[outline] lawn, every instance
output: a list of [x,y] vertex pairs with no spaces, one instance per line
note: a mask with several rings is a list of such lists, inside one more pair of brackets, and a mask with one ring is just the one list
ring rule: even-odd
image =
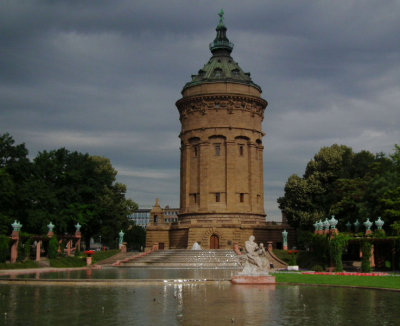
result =
[[272,275],[276,277],[276,283],[289,283],[334,285],[349,286],[366,287],[379,288],[396,289],[400,289],[400,276],[354,276],[332,275],[311,275],[296,273],[276,273]]
[[33,268],[37,268],[39,267],[37,262],[28,260],[30,261],[18,262],[12,264],[6,263],[0,263],[0,269],[24,269]]

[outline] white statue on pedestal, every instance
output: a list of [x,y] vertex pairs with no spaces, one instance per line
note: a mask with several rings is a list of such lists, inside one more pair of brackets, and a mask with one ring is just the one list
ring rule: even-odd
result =
[[270,265],[266,255],[265,249],[263,244],[258,245],[254,242],[255,238],[252,234],[245,243],[246,255],[241,257],[241,262],[244,267],[242,271],[238,275],[269,275],[269,267]]

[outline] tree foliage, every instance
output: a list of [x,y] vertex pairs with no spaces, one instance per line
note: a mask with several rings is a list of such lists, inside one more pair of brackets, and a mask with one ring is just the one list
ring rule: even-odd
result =
[[349,220],[352,224],[357,219],[361,221],[367,218],[374,219],[381,215],[387,226],[400,219],[400,147],[395,145],[394,152],[387,157],[384,153],[373,154],[367,151],[362,151],[355,154],[350,147],[335,144],[329,147],[323,147],[307,165],[303,177],[291,175],[286,183],[284,196],[278,199],[279,206],[290,224],[295,227],[299,227],[303,229],[312,229],[312,225],[320,219],[324,219],[333,213],[339,221],[339,226],[343,227]]
[[87,245],[91,237],[101,236],[104,244],[112,245],[119,231],[128,227],[129,222],[128,216],[138,207],[133,201],[125,198],[126,186],[116,181],[117,172],[107,158],[76,152],[71,152],[64,148],[50,151],[40,151],[31,162],[27,157],[28,153],[24,144],[16,145],[10,134],[0,135],[0,233],[5,234],[10,233],[10,225],[15,218],[23,224],[24,231],[36,234],[43,234],[47,232],[47,225],[50,221],[55,224],[55,233],[60,234],[76,232],[74,226],[78,221],[82,226],[82,233]]

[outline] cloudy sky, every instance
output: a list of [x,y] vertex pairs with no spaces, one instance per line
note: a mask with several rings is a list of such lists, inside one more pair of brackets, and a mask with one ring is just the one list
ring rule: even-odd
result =
[[141,205],[151,205],[158,196],[162,205],[179,206],[179,115],[174,103],[180,98],[183,85],[207,62],[210,56],[208,45],[214,38],[218,19],[217,12],[223,7],[229,40],[235,44],[232,56],[263,90],[263,97],[269,102],[263,125],[266,135],[264,139],[265,206],[268,220],[280,220],[280,213],[275,200],[282,195],[286,179],[294,172],[302,176],[306,164],[321,147],[337,143],[351,146],[355,151],[366,150],[390,153],[396,143],[400,143],[400,1],[373,1],[288,1],[232,1],[103,0],[29,1],[2,0],[0,4],[0,133],[9,132],[18,143],[25,142],[32,158],[40,151],[63,147],[109,158],[118,172],[118,180],[128,186],[128,196]]

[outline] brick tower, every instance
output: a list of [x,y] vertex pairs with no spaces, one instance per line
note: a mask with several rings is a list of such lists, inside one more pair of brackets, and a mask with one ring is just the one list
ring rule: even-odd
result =
[[265,222],[263,182],[263,151],[261,126],[267,102],[260,97],[261,88],[252,81],[249,73],[245,73],[231,56],[233,45],[226,36],[227,29],[223,22],[223,14],[221,10],[219,23],[216,29],[217,34],[215,39],[210,45],[212,57],[184,87],[182,91],[182,98],[175,103],[179,111],[181,124],[181,164],[180,221],[190,223],[194,227],[200,224],[218,228],[221,224],[239,225],[243,223]]
[[182,89],[182,98],[175,102],[180,114],[181,128],[180,136],[181,142],[180,210],[178,222],[167,225],[151,221],[147,227],[147,248],[156,243],[163,243],[164,248],[191,248],[195,241],[204,249],[231,248],[236,244],[242,246],[252,233],[258,241],[278,243],[281,237],[282,226],[266,222],[264,209],[263,166],[262,123],[267,102],[261,98],[261,88],[251,80],[250,73],[245,73],[231,56],[233,45],[228,40],[221,10],[219,23],[216,28],[217,36],[210,45],[212,55],[208,62],[202,67]]

